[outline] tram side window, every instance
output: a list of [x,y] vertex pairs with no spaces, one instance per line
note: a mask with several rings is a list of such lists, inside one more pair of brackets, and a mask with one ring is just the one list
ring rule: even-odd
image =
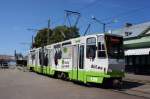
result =
[[59,44],[58,44],[54,46],[55,51],[54,49],[54,55],[55,59],[61,59],[62,57],[61,45]]
[[44,66],[48,66],[48,55],[47,53],[44,57]]
[[62,47],[62,58],[65,59],[70,59],[72,55],[71,51],[72,53],[72,49],[71,45],[66,45]]
[[84,68],[84,45],[81,45],[80,47],[80,51],[79,64],[79,68],[82,69]]
[[38,65],[38,53],[36,51],[35,58],[35,65]]
[[35,59],[35,54],[31,54],[33,55],[31,57],[33,62]]
[[105,48],[103,43],[99,42],[98,43],[98,57],[106,57]]
[[52,63],[52,50],[48,50],[48,65],[50,65],[51,67]]
[[37,64],[35,64],[36,58],[35,53],[33,53],[31,54],[32,64],[35,65]]
[[94,59],[96,55],[96,38],[94,37],[90,37],[92,38],[88,38],[87,41],[86,53],[86,57],[90,59]]
[[32,54],[31,58],[33,59],[31,60],[35,60],[35,54]]
[[43,52],[39,51],[39,62],[41,66],[42,64],[42,53]]
[[62,55],[62,53],[60,49],[55,49],[55,58],[60,59],[61,59]]

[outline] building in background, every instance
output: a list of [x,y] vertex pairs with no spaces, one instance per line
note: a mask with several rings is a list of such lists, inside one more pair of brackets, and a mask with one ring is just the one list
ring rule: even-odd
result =
[[16,64],[15,57],[14,56],[6,55],[0,55],[0,68],[9,68],[9,66],[12,66]]
[[126,71],[129,72],[139,73],[143,73],[146,74],[144,73],[150,74],[150,22],[147,22],[143,23],[134,25],[129,23],[127,23],[123,28],[116,30],[112,31],[113,34],[118,34],[123,36],[124,38],[125,57]]
[[15,55],[16,65],[19,66],[27,66],[27,56],[24,56],[20,53],[16,53],[16,52],[15,50]]

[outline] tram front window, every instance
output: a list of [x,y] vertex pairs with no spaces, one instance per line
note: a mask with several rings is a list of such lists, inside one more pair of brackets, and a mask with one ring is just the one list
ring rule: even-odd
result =
[[106,57],[106,53],[104,44],[104,40],[103,36],[98,36],[98,45],[97,54],[99,58],[105,58]]
[[108,58],[119,59],[124,58],[123,43],[123,38],[121,37],[111,36],[107,35],[105,36],[106,44],[107,48]]
[[88,38],[87,40],[87,44],[86,51],[87,49],[86,53],[86,57],[90,59],[94,59],[96,55],[96,38],[92,37],[93,38]]

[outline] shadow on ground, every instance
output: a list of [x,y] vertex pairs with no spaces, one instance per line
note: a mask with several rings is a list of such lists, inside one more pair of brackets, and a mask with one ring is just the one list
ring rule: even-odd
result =
[[[71,81],[67,80],[67,81],[74,83],[74,84],[86,87],[90,87],[88,88],[92,87],[97,88],[112,89],[122,90],[126,90],[138,87],[143,85],[145,84],[137,82],[131,81],[123,81],[123,84],[117,88],[107,85],[99,84],[91,83],[85,84],[82,82],[75,81]],[[46,75],[38,73],[36,73],[41,75],[44,76],[49,77],[53,79],[57,79],[57,78],[49,76],[50,75]],[[65,81],[66,81],[66,80],[62,80]]]
[[101,84],[95,84],[89,83],[91,84],[86,84],[78,82],[73,82],[76,84],[87,87],[101,88],[106,89],[116,89],[121,91],[122,90],[127,90],[138,87],[144,85],[144,84],[137,82],[127,81],[123,81],[123,82],[122,86],[116,87],[108,86],[110,85],[106,86]]
[[137,82],[127,81],[123,81],[123,84],[121,89],[123,90],[135,88],[140,86],[144,85],[144,84]]

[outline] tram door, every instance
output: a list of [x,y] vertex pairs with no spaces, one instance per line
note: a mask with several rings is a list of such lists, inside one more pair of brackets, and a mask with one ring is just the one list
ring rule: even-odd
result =
[[73,62],[72,70],[72,77],[74,80],[78,80],[83,81],[83,72],[82,71],[84,67],[84,45],[75,45],[74,47],[73,45],[72,52],[72,64]]

